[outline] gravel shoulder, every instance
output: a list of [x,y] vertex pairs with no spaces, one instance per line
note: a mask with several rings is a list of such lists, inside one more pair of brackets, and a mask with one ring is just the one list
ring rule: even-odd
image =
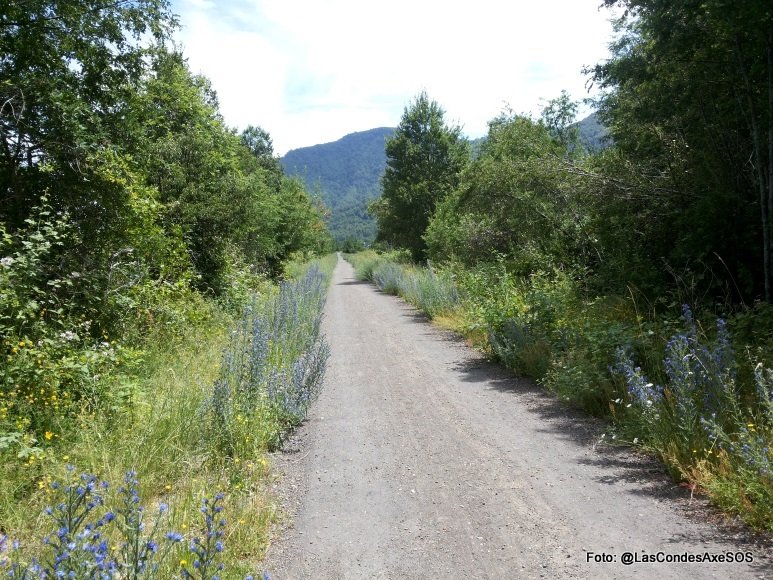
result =
[[[322,394],[305,422],[272,461],[277,477],[274,487],[286,516],[263,563],[273,579],[330,578],[625,578],[629,577],[686,578],[773,578],[773,543],[720,518],[702,501],[670,482],[655,461],[620,448],[598,443],[604,426],[567,408],[526,380],[515,378],[486,360],[455,336],[433,326],[408,305],[355,279],[350,264],[339,260],[328,297],[324,330],[332,350]],[[703,562],[621,563],[626,551],[641,556],[723,556],[751,553],[754,562]]]

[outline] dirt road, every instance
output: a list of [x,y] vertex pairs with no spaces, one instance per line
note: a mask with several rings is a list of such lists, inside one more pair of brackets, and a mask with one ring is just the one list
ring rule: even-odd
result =
[[[430,325],[408,305],[355,280],[349,263],[339,262],[327,302],[325,328],[332,352],[324,389],[308,420],[274,461],[281,476],[276,487],[290,516],[288,528],[278,533],[265,564],[273,579],[320,578],[618,578],[631,577],[684,578],[773,577],[769,543],[750,543],[744,533],[706,523],[708,511],[700,500],[689,500],[689,492],[669,483],[656,463],[617,448],[598,444],[602,426],[571,412],[527,382],[512,378],[447,333]],[[626,554],[667,558],[751,556],[755,562],[647,563],[622,564]]]

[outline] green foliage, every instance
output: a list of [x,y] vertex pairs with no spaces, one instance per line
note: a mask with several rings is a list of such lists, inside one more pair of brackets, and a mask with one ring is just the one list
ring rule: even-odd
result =
[[[149,182],[156,187],[168,209],[169,221],[182,232],[198,275],[197,287],[220,294],[226,290],[223,277],[229,252],[235,247],[254,270],[279,274],[281,262],[294,252],[301,250],[323,250],[329,240],[322,219],[322,208],[307,195],[298,181],[284,176],[278,161],[274,158],[269,135],[258,127],[248,127],[239,138],[225,127],[216,108],[216,100],[206,79],[191,75],[180,54],[163,54],[156,59],[153,75],[148,78],[144,105],[137,108],[137,123],[154,129],[148,150],[140,152],[147,161]],[[166,110],[151,106],[158,102],[168,103]]]
[[335,142],[297,149],[288,152],[280,161],[287,174],[302,179],[308,191],[318,191],[324,203],[331,210],[325,221],[333,237],[338,245],[350,238],[369,244],[374,240],[376,233],[375,219],[367,213],[367,205],[380,194],[379,181],[386,165],[385,140],[395,132],[393,128],[377,128],[347,135]]
[[460,127],[447,127],[444,121],[444,111],[437,102],[431,101],[426,93],[422,91],[405,110],[395,134],[386,143],[387,164],[382,181],[383,194],[371,207],[378,220],[378,240],[408,249],[416,260],[423,260],[426,256],[426,246],[423,237],[436,206],[458,185],[461,172],[468,160],[469,154],[466,142],[460,137]]
[[362,241],[358,238],[348,237],[343,242],[338,244],[337,249],[345,253],[355,253],[363,251],[365,247]]
[[448,271],[437,272],[432,266],[418,267],[406,263],[406,253],[394,252],[389,254],[379,255],[372,251],[366,251],[346,257],[353,263],[358,278],[371,281],[383,292],[402,297],[431,318],[447,315],[455,310],[459,304],[459,298],[454,280]]
[[564,90],[559,97],[550,100],[541,111],[541,119],[551,135],[567,152],[575,152],[581,144],[579,126],[574,123],[579,107],[578,103],[571,100],[568,92]]
[[627,0],[623,17],[617,23],[619,38],[612,46],[613,58],[593,68],[594,80],[609,91],[602,100],[601,116],[617,145],[636,166],[633,172],[646,177],[647,186],[640,191],[644,198],[630,200],[628,211],[640,224],[646,222],[653,206],[657,208],[657,223],[638,243],[646,256],[664,257],[675,271],[705,270],[710,273],[699,282],[703,291],[719,297],[726,293],[728,280],[734,303],[764,295],[769,302],[771,295],[771,229],[773,208],[771,195],[773,103],[773,43],[770,37],[773,15],[765,2],[755,0],[731,5],[717,0],[708,2]]
[[[71,210],[87,210],[89,195],[94,195],[93,188],[86,186],[87,196],[80,193],[84,186],[80,176],[88,172],[88,158],[113,140],[114,131],[123,125],[122,117],[134,84],[142,77],[148,42],[163,42],[174,23],[165,0],[138,0],[117,3],[110,0],[94,0],[78,3],[33,0],[28,2],[5,2],[0,10],[0,53],[4,54],[0,66],[0,141],[0,179],[2,195],[0,218],[12,228],[20,227],[46,187],[64,189],[66,193],[56,199]],[[107,195],[104,199],[108,210],[110,199]]]
[[[140,364],[115,366],[113,361],[105,361],[113,368],[101,377],[92,377],[94,386],[115,393],[130,385],[132,397],[113,413],[71,405],[72,416],[67,431],[56,430],[32,440],[17,430],[0,436],[0,526],[35,551],[39,539],[48,529],[45,519],[28,517],[54,501],[51,481],[64,477],[67,463],[114,482],[129,470],[136,471],[142,487],[137,490],[148,513],[161,503],[174,505],[168,524],[188,538],[193,537],[199,525],[201,498],[213,488],[228,489],[225,501],[228,515],[227,538],[239,549],[227,550],[221,555],[227,568],[244,574],[253,572],[267,545],[268,531],[275,514],[259,482],[269,473],[264,451],[287,426],[287,415],[270,406],[257,405],[252,412],[234,413],[225,429],[234,443],[228,455],[223,455],[222,438],[213,437],[205,418],[212,408],[213,386],[227,371],[221,366],[224,348],[234,346],[239,328],[233,319],[219,309],[212,309],[209,316],[147,345]],[[250,296],[255,311],[272,312],[269,326],[275,330],[269,357],[281,377],[272,372],[268,384],[276,389],[297,377],[309,379],[308,374],[294,372],[311,368],[310,360],[301,356],[319,313],[313,306],[320,295],[304,291],[293,293],[299,301],[281,301],[275,286],[264,280]],[[337,257],[333,254],[317,262],[323,272],[331,273]],[[297,262],[292,268],[301,275],[315,265]],[[170,577],[179,569],[178,564],[162,573]],[[21,356],[31,346],[26,344],[16,353]],[[180,551],[175,560],[191,559]],[[0,417],[8,409],[0,402]],[[58,426],[67,426],[60,415]],[[300,318],[309,324],[295,324]]]
[[[278,277],[290,256],[327,251],[332,243],[322,220],[325,209],[295,180],[285,176],[271,149],[270,135],[255,126],[238,135],[224,124],[209,80],[191,74],[183,56],[163,46],[175,24],[165,0],[62,2],[35,1],[0,5],[0,280],[0,528],[28,530],[38,524],[30,517],[51,479],[71,458],[92,473],[137,469],[147,479],[152,502],[179,483],[182,490],[181,518],[198,511],[197,495],[215,480],[243,492],[266,472],[260,444],[243,463],[221,461],[197,424],[219,365],[224,311],[237,312],[257,293],[271,294],[268,276]],[[254,555],[263,548],[270,512],[255,493],[244,493],[233,500],[246,525],[233,531]],[[272,430],[265,417],[251,425]],[[167,348],[164,368],[155,366]]]
[[[40,450],[56,442],[51,439],[61,437],[76,414],[83,410],[110,412],[119,409],[135,396],[130,388],[117,388],[104,379],[117,367],[131,364],[138,354],[125,343],[112,341],[104,324],[108,321],[128,335],[148,329],[147,317],[154,318],[155,332],[161,332],[165,324],[177,324],[196,304],[181,308],[187,296],[185,287],[166,289],[142,278],[126,280],[118,263],[112,270],[107,290],[85,301],[78,293],[103,287],[102,282],[94,273],[73,271],[61,267],[67,263],[68,250],[78,242],[77,234],[66,215],[52,215],[50,207],[37,208],[27,222],[27,228],[11,235],[0,226],[4,244],[0,261],[0,331],[4,363],[0,369],[0,432],[18,434],[15,439],[21,453],[35,456],[24,450],[34,445]],[[117,323],[114,316],[107,320],[101,314],[108,310],[114,313],[138,299],[143,299],[143,310],[130,309]],[[126,286],[122,294],[109,291],[120,284]],[[165,309],[173,307],[176,301],[179,306],[168,316]]]
[[544,124],[523,117],[504,114],[491,121],[488,136],[479,155],[464,173],[459,188],[440,203],[425,236],[431,258],[438,260],[457,259],[466,264],[494,261],[500,256],[507,256],[510,269],[523,275],[550,267],[582,267],[593,262],[597,254],[594,250],[595,239],[590,232],[588,213],[576,179],[565,170],[564,156],[568,151],[567,146],[552,137]]

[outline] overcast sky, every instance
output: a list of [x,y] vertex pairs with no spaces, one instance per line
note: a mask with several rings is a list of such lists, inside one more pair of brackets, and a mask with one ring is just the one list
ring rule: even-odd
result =
[[539,114],[539,108],[566,88],[575,100],[588,96],[581,68],[606,59],[612,34],[609,11],[598,7],[602,0],[468,0],[459,2],[432,0],[172,0],[183,29],[176,35],[193,72],[209,76],[219,97],[221,111],[227,123],[240,129],[251,123],[270,131],[278,155],[295,148],[333,141],[349,133],[382,126],[396,126],[406,105],[423,89],[445,108],[447,121],[459,124],[470,138],[485,135],[488,121],[508,106],[516,112]]

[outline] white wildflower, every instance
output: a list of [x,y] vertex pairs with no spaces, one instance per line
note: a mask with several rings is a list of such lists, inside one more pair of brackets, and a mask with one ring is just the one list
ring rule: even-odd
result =
[[4,257],[0,259],[0,264],[4,267],[9,267],[15,262],[14,258],[10,257]]
[[60,334],[60,338],[61,338],[67,341],[72,341],[77,339],[78,338],[77,334],[71,331],[65,331]]

